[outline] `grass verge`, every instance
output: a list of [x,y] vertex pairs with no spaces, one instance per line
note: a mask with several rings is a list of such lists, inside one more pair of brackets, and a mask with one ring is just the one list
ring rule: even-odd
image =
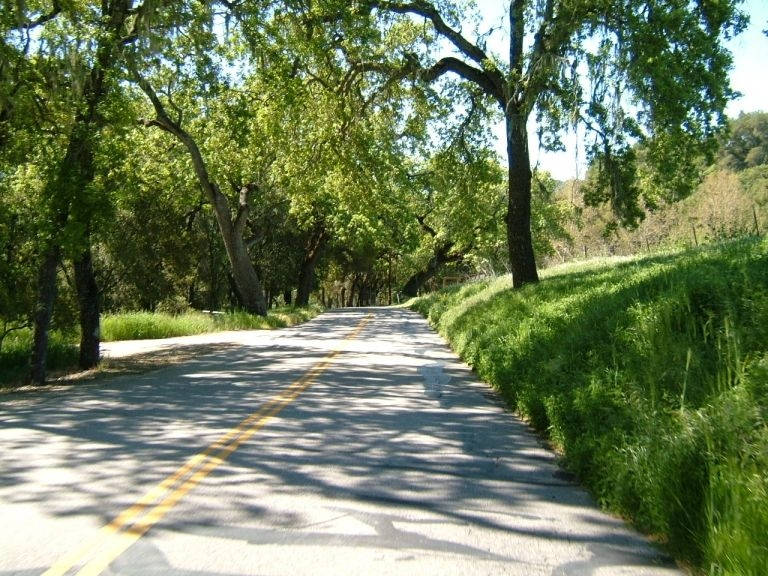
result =
[[106,342],[124,340],[167,338],[173,337],[200,334],[219,331],[272,329],[290,326],[309,320],[320,312],[319,308],[311,307],[309,308],[284,308],[271,310],[267,316],[263,317],[242,312],[234,312],[215,314],[192,311],[176,315],[140,311],[103,315],[101,322],[102,340]]
[[508,278],[465,285],[413,300],[409,305],[427,317],[480,376],[501,392],[508,403],[560,449],[566,467],[574,472],[604,506],[632,520],[641,529],[658,537],[681,562],[707,574],[768,575],[768,254],[767,240],[747,240],[716,245],[697,250],[637,259],[571,265],[547,273],[540,284],[513,291]]
[[[9,386],[15,386],[23,382],[29,374],[29,362],[32,346],[32,330],[19,330],[5,338],[0,354],[0,389]],[[77,335],[63,333],[57,330],[52,330],[49,335],[47,366],[51,372],[67,371],[77,366],[78,358]]]

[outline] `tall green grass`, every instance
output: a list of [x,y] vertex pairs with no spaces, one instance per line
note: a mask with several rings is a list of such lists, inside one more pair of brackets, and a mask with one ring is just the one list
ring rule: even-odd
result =
[[639,528],[658,536],[680,560],[711,574],[768,574],[768,252],[768,241],[744,240],[698,250],[639,259],[569,266],[549,272],[540,284],[512,292],[508,278],[463,286],[415,300],[411,306],[429,318],[480,376],[500,390],[506,400],[561,450],[565,463],[605,506],[632,519]]
[[[4,339],[0,355],[0,385],[20,382],[24,380],[28,374],[29,368],[29,362],[32,346],[32,330],[20,330],[9,335]],[[49,336],[47,365],[50,370],[64,370],[77,365],[78,357],[78,350],[75,337],[71,334],[66,334],[54,329]]]
[[243,312],[233,312],[214,314],[191,311],[176,315],[164,313],[138,311],[103,315],[101,322],[102,340],[107,341],[165,338],[199,334],[218,331],[235,330],[271,329],[289,326],[305,321],[317,315],[319,308],[283,308],[270,311],[267,317],[263,317]]

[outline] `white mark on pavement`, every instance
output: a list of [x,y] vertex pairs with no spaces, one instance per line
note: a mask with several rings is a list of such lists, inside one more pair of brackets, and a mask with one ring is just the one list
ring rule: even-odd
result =
[[424,380],[424,386],[426,393],[429,398],[436,399],[443,396],[443,387],[451,381],[451,376],[445,373],[443,369],[444,365],[441,363],[435,363],[422,366],[418,369]]

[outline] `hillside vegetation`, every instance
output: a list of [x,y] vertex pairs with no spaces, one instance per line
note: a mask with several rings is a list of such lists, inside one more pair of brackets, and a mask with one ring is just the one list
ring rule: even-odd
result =
[[540,284],[513,291],[508,277],[460,286],[412,300],[411,307],[427,317],[483,379],[498,389],[510,406],[548,437],[562,454],[564,462],[607,508],[632,519],[639,528],[658,537],[679,560],[711,574],[768,574],[768,240],[747,239],[650,257],[593,261],[552,269]]
[[642,201],[642,216],[635,226],[623,226],[609,204],[592,204],[585,193],[593,176],[591,170],[584,180],[561,182],[550,200],[559,207],[561,234],[550,233],[548,249],[539,251],[539,263],[546,266],[589,256],[624,255],[653,252],[663,249],[688,247],[752,234],[763,235],[768,227],[768,112],[752,112],[732,119],[729,129],[723,134],[716,161],[708,166],[701,166],[698,185],[684,198],[665,198],[656,194],[654,188],[645,189]]

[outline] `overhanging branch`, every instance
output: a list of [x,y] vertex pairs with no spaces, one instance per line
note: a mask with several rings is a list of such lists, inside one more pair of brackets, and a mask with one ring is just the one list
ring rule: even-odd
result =
[[32,20],[25,18],[20,22],[19,28],[28,30],[46,23],[54,19],[62,11],[60,0],[53,0],[52,7],[50,12],[43,14]]
[[424,71],[423,78],[430,83],[444,74],[452,72],[465,79],[477,85],[487,94],[493,97],[500,105],[502,109],[506,107],[506,102],[503,87],[493,76],[486,71],[476,68],[457,58],[453,57],[444,57],[432,66]]
[[402,14],[414,14],[430,20],[436,31],[451,42],[460,52],[481,66],[486,62],[490,60],[485,52],[480,47],[466,39],[462,34],[449,26],[443,19],[439,12],[431,3],[419,0],[411,2],[399,2],[383,0],[371,0],[370,5],[381,10]]
[[495,66],[484,50],[447,24],[433,4],[422,0],[418,0],[410,2],[401,2],[385,0],[370,0],[369,6],[380,10],[401,14],[411,14],[423,17],[431,22],[437,33],[447,39],[458,51],[475,65],[455,57],[446,57],[441,59],[432,66],[424,71],[423,76],[426,80],[431,82],[447,72],[453,72],[467,80],[474,83],[499,102],[500,106],[505,109],[507,100],[503,75]]

